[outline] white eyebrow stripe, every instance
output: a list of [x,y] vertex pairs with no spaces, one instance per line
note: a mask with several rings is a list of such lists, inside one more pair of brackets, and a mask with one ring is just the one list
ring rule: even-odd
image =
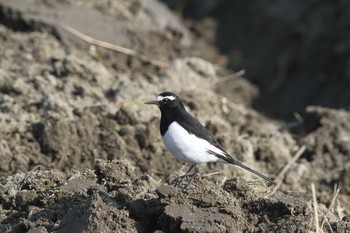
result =
[[177,98],[173,96],[157,96],[156,100],[159,102],[159,101],[163,101],[161,100],[168,98],[166,99],[174,100]]

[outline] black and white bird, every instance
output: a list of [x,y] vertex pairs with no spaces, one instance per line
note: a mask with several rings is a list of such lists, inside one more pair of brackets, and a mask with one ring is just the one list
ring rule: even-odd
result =
[[159,94],[156,98],[156,100],[144,102],[147,104],[153,104],[158,106],[161,112],[160,129],[162,140],[166,148],[178,159],[192,165],[189,170],[182,178],[178,184],[182,182],[183,177],[188,176],[191,170],[195,167],[195,171],[191,176],[191,178],[188,184],[191,182],[193,177],[198,173],[200,164],[212,162],[230,163],[247,171],[269,182],[269,184],[274,184],[274,181],[260,173],[248,167],[231,157],[223,148],[213,136],[202,124],[186,111],[183,104],[178,96],[171,92],[166,91]]

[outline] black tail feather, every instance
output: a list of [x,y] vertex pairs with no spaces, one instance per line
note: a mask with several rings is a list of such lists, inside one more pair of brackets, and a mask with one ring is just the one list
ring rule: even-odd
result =
[[223,151],[226,155],[226,156],[221,155],[216,153],[212,151],[208,151],[213,154],[214,154],[221,159],[238,167],[246,171],[250,172],[250,173],[259,177],[269,182],[269,186],[276,184],[276,182],[262,174],[245,165],[234,159],[228,154],[227,153]]
[[267,181],[267,183],[268,181],[270,186],[271,186],[275,184],[276,184],[276,182],[262,174],[241,163],[233,159],[231,161],[227,161],[253,174],[254,175],[255,175]]

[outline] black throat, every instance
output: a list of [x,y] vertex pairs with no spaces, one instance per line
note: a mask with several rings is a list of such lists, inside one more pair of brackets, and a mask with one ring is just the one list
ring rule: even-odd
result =
[[179,123],[187,113],[182,103],[180,101],[180,103],[173,107],[169,108],[160,108],[161,112],[160,129],[161,135],[164,136],[164,135],[167,131],[171,123],[172,123],[175,121],[177,121]]

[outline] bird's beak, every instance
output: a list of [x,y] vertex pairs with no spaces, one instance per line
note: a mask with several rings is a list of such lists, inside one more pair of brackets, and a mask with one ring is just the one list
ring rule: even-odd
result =
[[156,101],[148,101],[143,104],[151,104],[159,106],[159,103]]

